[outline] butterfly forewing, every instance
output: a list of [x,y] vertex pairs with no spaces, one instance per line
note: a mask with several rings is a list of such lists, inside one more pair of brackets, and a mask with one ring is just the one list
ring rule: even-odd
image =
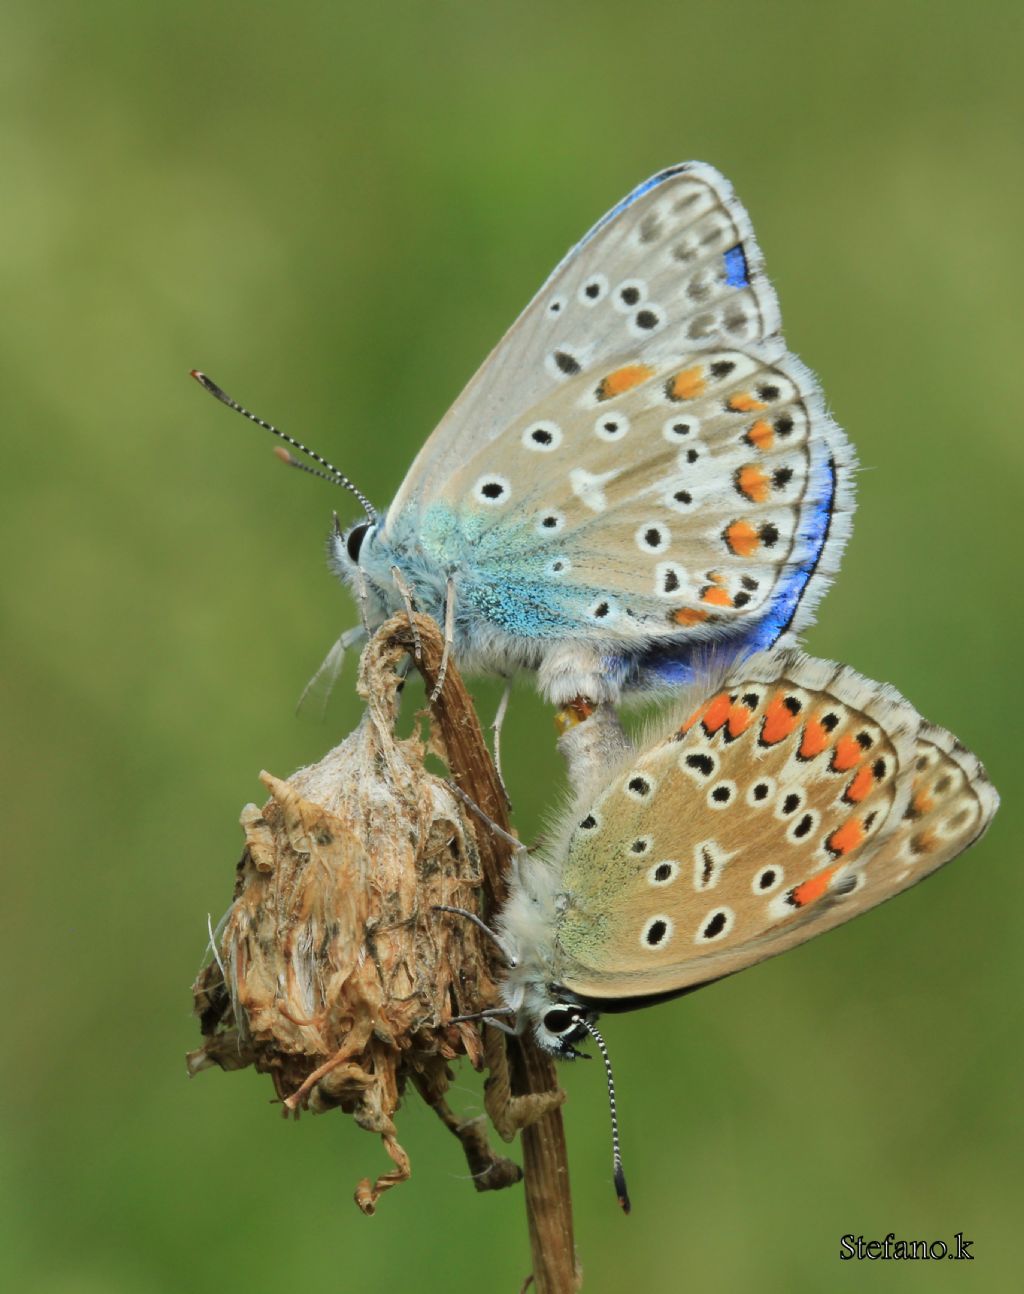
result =
[[573,831],[564,870],[565,909],[557,924],[558,982],[588,998],[618,999],[677,991],[726,975],[822,932],[897,893],[963,850],[986,826],[998,802],[978,763],[943,731],[926,725],[898,694],[842,668],[786,653],[756,660],[704,700],[672,736],[650,747],[611,781]]

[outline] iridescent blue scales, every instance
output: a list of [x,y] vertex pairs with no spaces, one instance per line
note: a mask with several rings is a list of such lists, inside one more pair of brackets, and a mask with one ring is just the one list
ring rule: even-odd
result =
[[422,448],[389,510],[377,520],[334,535],[331,566],[357,590],[370,628],[403,606],[405,598],[451,628],[454,656],[467,673],[537,669],[542,690],[558,704],[582,694],[598,701],[686,682],[701,653],[743,654],[794,641],[838,566],[853,510],[852,450],[826,412],[816,379],[782,342],[778,306],[746,215],[723,176],[697,162],[672,168],[644,183],[607,215],[563,261]]

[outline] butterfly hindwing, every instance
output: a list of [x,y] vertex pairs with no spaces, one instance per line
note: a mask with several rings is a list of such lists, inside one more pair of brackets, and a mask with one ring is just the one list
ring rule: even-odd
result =
[[639,686],[675,683],[686,677],[691,649],[701,641],[742,637],[746,651],[760,650],[802,627],[838,564],[852,515],[852,450],[826,412],[816,378],[781,342],[776,298],[764,274],[747,215],[720,174],[696,163],[656,176],[605,218],[561,264],[421,451],[383,525],[381,553],[421,553],[420,583],[434,567],[454,574],[468,639],[484,624],[524,642],[570,638],[630,653]]
[[755,658],[703,701],[672,736],[654,743],[616,773],[572,831],[561,878],[564,910],[557,920],[554,975],[562,986],[590,1000],[618,1000],[674,992],[727,975],[804,941],[891,897],[955,856],[982,833],[998,801],[978,762],[945,732],[925,723],[899,695],[846,669],[786,652]]
[[[692,349],[715,335],[736,344],[767,340],[779,334],[778,298],[762,271],[762,259],[748,215],[721,174],[703,163],[684,163],[650,177],[618,204],[570,251],[482,365],[417,456],[390,510],[391,514],[418,510],[426,496],[437,494],[465,461],[466,446],[484,447],[507,431],[511,415],[537,406],[582,367],[598,368],[618,355],[648,343],[652,335],[674,337],[677,350]],[[637,317],[654,306],[660,313],[656,329],[643,328]]]
[[506,589],[516,604],[536,603],[546,636],[579,635],[627,644],[677,638],[712,639],[739,627],[765,624],[762,646],[806,621],[812,599],[806,586],[812,577],[821,582],[832,569],[849,528],[850,499],[846,482],[851,460],[846,448],[822,435],[827,422],[808,372],[789,356],[773,360],[723,348],[699,355],[649,357],[635,389],[604,397],[607,379],[582,373],[539,409],[528,410],[510,427],[511,450],[497,465],[487,453],[474,455],[450,481],[444,513],[462,513],[461,531],[471,536],[464,561],[464,596],[473,600],[476,586]]

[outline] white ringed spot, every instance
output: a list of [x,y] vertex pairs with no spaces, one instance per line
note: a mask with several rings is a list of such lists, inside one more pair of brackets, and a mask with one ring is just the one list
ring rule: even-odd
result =
[[493,507],[501,506],[508,502],[511,494],[511,487],[508,479],[497,474],[487,474],[479,477],[472,490],[472,495],[476,502]]
[[633,799],[641,802],[647,800],[657,788],[657,782],[648,773],[635,770],[628,775],[623,789],[625,793]]
[[628,417],[620,412],[599,416],[594,427],[594,431],[598,438],[607,442],[615,442],[623,439],[630,429],[630,423]]
[[678,876],[680,869],[678,862],[671,860],[664,860],[649,868],[647,875],[648,883],[654,886],[659,886],[669,884]]
[[663,438],[670,444],[677,445],[697,437],[700,432],[700,419],[693,417],[677,415],[666,420],[662,428]]
[[710,911],[701,922],[697,930],[694,941],[699,944],[712,942],[725,937],[733,928],[735,921],[735,915],[732,909],[725,906],[721,906]]
[[657,563],[655,568],[654,591],[658,597],[679,599],[680,591],[688,579],[688,572],[677,563],[669,562]]
[[590,306],[598,303],[607,295],[609,286],[607,277],[601,273],[593,273],[581,285],[577,293],[577,300],[582,304]]
[[621,281],[613,291],[612,298],[615,309],[621,313],[626,314],[631,312],[646,299],[647,285],[645,281],[637,278]]
[[679,513],[688,513],[694,504],[694,491],[681,483],[666,492],[661,501],[666,508]]
[[717,783],[709,789],[706,798],[707,807],[716,810],[726,809],[735,802],[736,796],[736,783],[728,778]]
[[647,920],[641,932],[640,941],[642,947],[648,950],[660,948],[670,941],[674,932],[674,922],[666,915],[658,915]]
[[564,528],[565,518],[563,514],[554,510],[545,510],[538,518],[535,529],[538,534],[547,536],[556,534]]
[[776,784],[773,778],[762,776],[753,781],[746,792],[745,801],[750,807],[765,807],[772,799],[776,790]]
[[629,319],[629,330],[635,336],[642,339],[652,336],[658,332],[664,327],[667,317],[667,313],[660,305],[645,302]]
[[521,439],[522,443],[525,448],[534,452],[551,452],[561,445],[563,438],[562,430],[556,423],[545,420],[533,423],[523,431]]
[[702,892],[715,887],[720,879],[724,868],[734,855],[736,851],[727,851],[720,846],[717,841],[709,839],[695,844],[693,855],[694,870],[693,887],[695,891]]
[[653,520],[644,523],[636,530],[634,538],[638,547],[642,552],[655,554],[665,552],[671,544],[671,531],[662,523]]
[[599,597],[587,609],[585,614],[593,621],[600,624],[606,624],[614,620],[617,614],[617,609],[613,600],[606,597]]
[[784,880],[784,872],[782,867],[774,864],[760,868],[754,875],[751,884],[751,892],[756,895],[767,895],[777,890]]

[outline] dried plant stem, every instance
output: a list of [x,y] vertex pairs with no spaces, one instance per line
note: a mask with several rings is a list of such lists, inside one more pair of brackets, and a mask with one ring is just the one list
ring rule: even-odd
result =
[[[566,1142],[561,1111],[557,1106],[522,1131],[526,1206],[533,1265],[533,1288],[540,1294],[570,1294],[581,1286],[576,1262]],[[501,829],[510,830],[505,797],[470,698],[457,671],[449,667],[440,695],[430,704],[445,745],[450,772],[458,784]],[[558,1089],[553,1059],[524,1037],[506,1040],[512,1097],[541,1097]],[[404,617],[393,620],[392,640],[413,654],[415,630],[419,632],[420,656],[416,661],[430,696],[436,684],[443,651],[443,638],[437,625],[429,617],[415,616],[415,629]],[[478,846],[484,880],[484,913],[495,913],[506,899],[508,847],[496,834],[483,829],[478,832]]]

